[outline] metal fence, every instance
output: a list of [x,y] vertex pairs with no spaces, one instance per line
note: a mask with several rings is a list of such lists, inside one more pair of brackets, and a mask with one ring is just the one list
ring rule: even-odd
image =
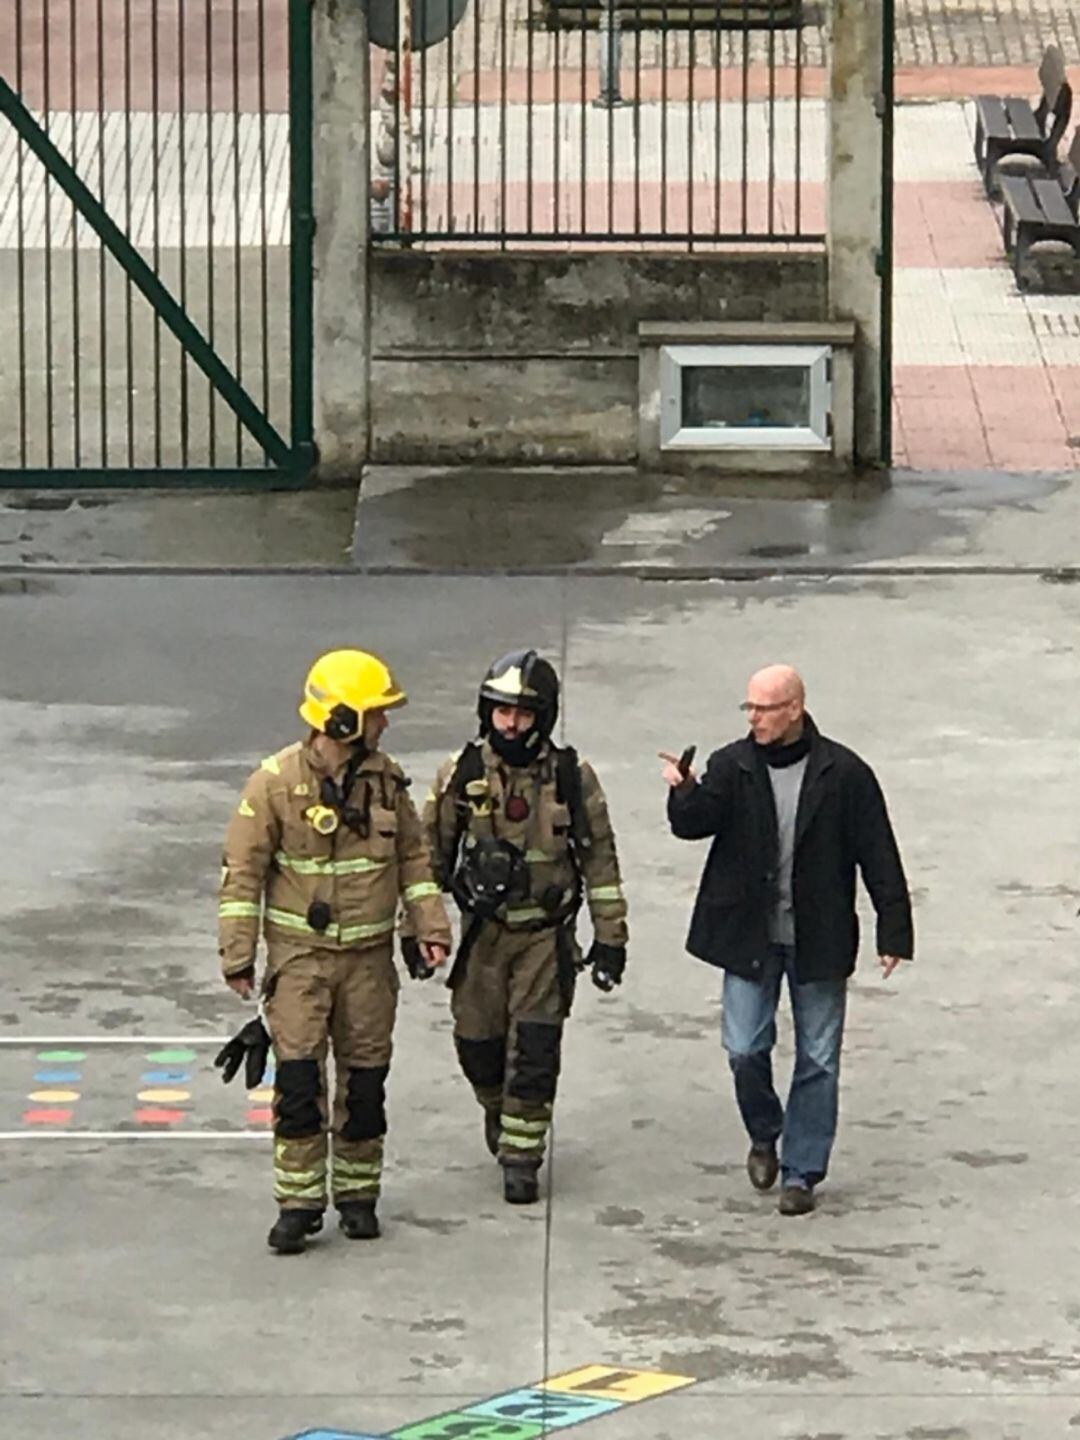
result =
[[[386,51],[373,49],[372,229],[377,242],[473,245],[624,245],[689,249],[726,243],[821,241],[824,229],[825,124],[820,30],[799,0],[468,0],[402,0],[400,24]],[[424,24],[446,38],[421,49]],[[451,27],[455,9],[465,9],[459,24]]]
[[0,401],[7,422],[0,430],[0,474],[5,482],[125,483],[125,477],[192,480],[297,475],[311,463],[310,236],[302,218],[310,209],[310,0],[5,0],[0,18]]

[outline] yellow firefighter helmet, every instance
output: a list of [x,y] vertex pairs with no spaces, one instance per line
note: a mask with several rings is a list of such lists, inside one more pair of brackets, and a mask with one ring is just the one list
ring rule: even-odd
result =
[[304,697],[299,709],[300,715],[309,725],[336,740],[353,741],[361,736],[365,711],[398,707],[406,703],[407,695],[397,684],[387,665],[378,656],[359,650],[343,649],[329,652],[321,656],[312,667],[305,682]]

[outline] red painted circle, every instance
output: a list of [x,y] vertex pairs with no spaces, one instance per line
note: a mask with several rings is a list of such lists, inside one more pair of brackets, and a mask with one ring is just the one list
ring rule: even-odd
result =
[[155,1107],[147,1107],[136,1110],[135,1117],[139,1123],[151,1125],[155,1124],[164,1125],[171,1125],[180,1123],[189,1118],[188,1112],[184,1110]]
[[273,1123],[273,1112],[271,1107],[250,1108],[247,1113],[247,1123],[254,1125],[268,1125]]
[[29,1125],[68,1125],[74,1117],[74,1109],[44,1108],[26,1110],[23,1115],[24,1122]]

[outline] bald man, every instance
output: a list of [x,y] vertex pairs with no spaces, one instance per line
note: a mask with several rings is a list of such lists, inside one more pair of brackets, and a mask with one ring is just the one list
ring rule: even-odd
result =
[[[815,1207],[815,1187],[825,1178],[837,1127],[839,1079],[847,984],[857,958],[856,869],[861,874],[877,915],[877,947],[884,979],[913,954],[913,927],[908,887],[882,792],[870,767],[851,750],[821,735],[807,711],[803,679],[790,665],[772,665],[751,676],[743,706],[751,733],[711,754],[700,782],[688,763],[662,751],[671,830],[679,839],[712,839],[686,943],[690,954],[724,970],[722,1036],[734,1079],[737,1102],[751,1143],[746,1170],[756,1191],[769,1191],[781,1175],[780,1213],[791,1216],[808,1215]],[[771,1054],[776,1038],[776,1012],[785,976],[794,1020],[796,1058],[786,1107],[773,1086]]]

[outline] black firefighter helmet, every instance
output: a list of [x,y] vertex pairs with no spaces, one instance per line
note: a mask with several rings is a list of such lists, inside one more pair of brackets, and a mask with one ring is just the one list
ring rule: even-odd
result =
[[559,705],[559,681],[553,666],[533,649],[510,652],[494,662],[489,668],[480,687],[478,702],[478,715],[481,735],[490,736],[492,732],[492,712],[496,706],[512,706],[529,711],[535,715],[535,723],[529,733],[534,745],[550,739],[558,719]]

